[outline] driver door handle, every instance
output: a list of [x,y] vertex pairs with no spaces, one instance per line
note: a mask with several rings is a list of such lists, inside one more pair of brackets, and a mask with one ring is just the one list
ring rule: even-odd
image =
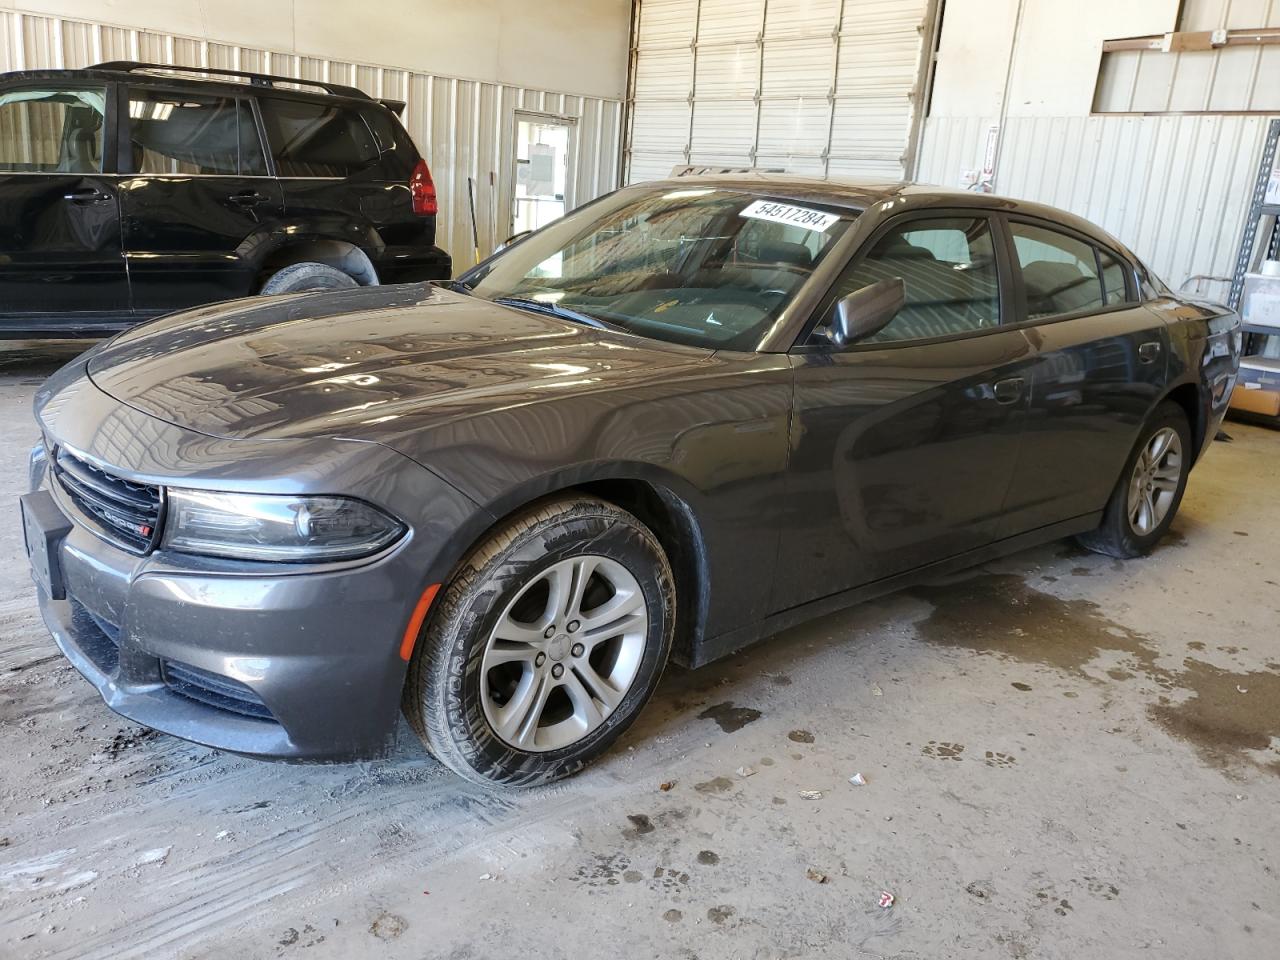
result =
[[267,198],[261,194],[255,191],[245,191],[233,195],[229,197],[230,202],[243,206],[250,206],[265,202]]
[[997,402],[1003,404],[1011,404],[1016,402],[1021,398],[1025,384],[1025,379],[1021,377],[1013,377],[997,381],[993,385],[993,393]]
[[76,203],[99,203],[111,200],[111,195],[92,187],[76,189],[63,195],[63,200]]

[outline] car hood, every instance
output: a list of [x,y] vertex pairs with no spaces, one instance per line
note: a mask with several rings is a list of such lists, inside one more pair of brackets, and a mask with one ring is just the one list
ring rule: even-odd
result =
[[704,361],[712,352],[666,344],[511,308],[423,283],[320,292],[228,302],[173,315],[128,331],[93,353],[87,363],[88,375],[101,391],[156,418],[211,436],[232,439],[324,436],[376,440],[394,446],[402,434],[481,412],[659,378]]

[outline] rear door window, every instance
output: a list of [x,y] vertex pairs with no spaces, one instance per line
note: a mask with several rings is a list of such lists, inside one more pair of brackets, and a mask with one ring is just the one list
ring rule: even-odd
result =
[[140,174],[171,175],[261,175],[266,173],[264,155],[249,104],[236,98],[157,90],[132,89],[129,98],[129,138],[131,150],[131,171]]
[[351,176],[376,164],[380,155],[379,147],[367,124],[355,110],[336,103],[326,103],[267,97],[260,97],[259,104],[279,177],[340,178]]
[[1036,225],[1013,221],[1009,225],[1015,249],[1016,258],[1021,269],[1027,304],[1027,319],[1034,320],[1099,309],[1105,305],[1106,301],[1094,246],[1062,233]]
[[0,94],[0,171],[8,172],[89,174],[101,172],[104,133],[105,87],[81,89],[39,89],[11,90]]

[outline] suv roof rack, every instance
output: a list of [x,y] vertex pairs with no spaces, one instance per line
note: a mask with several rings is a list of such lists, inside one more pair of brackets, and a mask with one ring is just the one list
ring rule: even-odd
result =
[[334,95],[377,102],[374,97],[357,88],[336,83],[218,68],[195,67],[134,61],[110,61],[97,64],[89,69],[95,69],[129,73],[142,72],[191,73],[216,77],[246,78],[252,86],[275,87],[280,84],[288,84],[315,87]]

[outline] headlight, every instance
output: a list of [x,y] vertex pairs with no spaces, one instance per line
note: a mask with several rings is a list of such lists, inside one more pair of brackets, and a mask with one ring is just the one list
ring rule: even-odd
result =
[[295,562],[317,562],[359,558],[373,554],[399,539],[406,531],[405,525],[377,508],[358,500],[328,496],[260,495],[175,489],[169,488],[163,546],[174,551],[236,559]]

